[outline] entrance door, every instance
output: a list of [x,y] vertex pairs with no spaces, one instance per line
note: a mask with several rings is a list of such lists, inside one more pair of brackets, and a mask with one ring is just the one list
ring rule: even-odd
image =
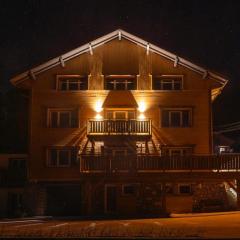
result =
[[109,214],[113,214],[117,212],[117,187],[114,185],[106,185],[105,188],[105,212]]

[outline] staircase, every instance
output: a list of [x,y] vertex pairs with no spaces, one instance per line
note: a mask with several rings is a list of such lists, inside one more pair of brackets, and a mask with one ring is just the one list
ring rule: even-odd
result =
[[234,181],[226,181],[228,182],[224,182],[225,187],[226,191],[227,201],[228,199],[228,204],[230,209],[236,209],[237,207],[237,199],[236,184],[235,185]]

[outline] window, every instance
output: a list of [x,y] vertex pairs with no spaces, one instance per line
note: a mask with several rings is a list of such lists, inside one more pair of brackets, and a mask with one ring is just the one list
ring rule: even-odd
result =
[[134,184],[130,184],[128,185],[123,185],[122,187],[122,191],[123,195],[135,195],[136,193],[136,186]]
[[88,88],[88,78],[87,76],[75,75],[58,75],[57,78],[57,90],[64,91],[72,91],[87,90]]
[[110,75],[105,78],[105,89],[108,90],[135,90],[136,88],[136,78],[137,77],[128,75],[126,76],[122,75],[112,76]]
[[166,195],[167,194],[172,194],[173,192],[173,185],[169,183],[168,182],[165,186]]
[[193,151],[192,147],[166,147],[162,149],[162,154],[165,156],[180,156],[191,155]]
[[191,118],[192,113],[191,109],[166,109],[162,110],[162,127],[190,127],[191,125]]
[[180,184],[179,187],[179,194],[191,194],[191,185],[189,184]]
[[54,128],[77,128],[78,126],[78,111],[76,110],[53,109],[49,109],[48,114],[48,126]]
[[8,168],[11,169],[25,169],[26,167],[26,160],[24,159],[18,158],[20,159],[16,158],[10,158],[8,162]]
[[157,76],[153,78],[153,89],[156,90],[182,90],[183,88],[183,76],[167,76],[162,75],[164,76]]
[[71,164],[77,162],[77,149],[71,148],[52,148],[48,149],[48,154],[47,158],[48,162],[47,163],[48,167],[70,167]]
[[130,110],[122,111],[118,111],[108,110],[106,113],[106,118],[109,119],[115,119],[124,120],[129,119],[127,120],[134,119],[135,119],[135,111]]

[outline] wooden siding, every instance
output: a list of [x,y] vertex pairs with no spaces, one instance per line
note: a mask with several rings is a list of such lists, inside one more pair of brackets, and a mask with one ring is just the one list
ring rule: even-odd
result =
[[[93,50],[93,56],[89,53],[85,53],[77,57],[66,62],[65,67],[57,66],[39,75],[35,81],[32,81],[32,98],[30,116],[31,120],[30,153],[30,179],[35,179],[39,180],[47,178],[61,180],[80,177],[79,167],[73,166],[69,168],[46,168],[46,148],[53,145],[64,146],[68,146],[72,138],[78,134],[79,128],[68,128],[62,129],[46,127],[47,108],[74,108],[79,109],[79,127],[86,125],[88,118],[94,118],[96,114],[94,107],[97,101],[103,102],[107,95],[108,91],[103,90],[103,75],[112,74],[125,74],[138,75],[138,82],[139,90],[132,91],[133,95],[138,103],[143,100],[146,104],[146,109],[145,113],[146,118],[152,119],[153,125],[157,127],[160,133],[172,145],[194,145],[194,153],[199,154],[207,154],[211,153],[210,139],[211,135],[210,130],[210,110],[211,106],[209,101],[210,93],[210,84],[208,79],[202,79],[202,76],[188,69],[181,66],[174,67],[173,62],[153,53],[145,54],[145,49],[124,39],[120,41],[116,39]],[[162,106],[167,107],[188,107],[192,108],[193,114],[193,126],[188,128],[161,128],[161,119],[160,114]],[[76,74],[89,76],[89,90],[77,92],[63,92],[55,90],[57,74]],[[155,91],[151,90],[151,75],[161,75],[164,74],[179,74],[184,76],[184,90],[180,91]]]

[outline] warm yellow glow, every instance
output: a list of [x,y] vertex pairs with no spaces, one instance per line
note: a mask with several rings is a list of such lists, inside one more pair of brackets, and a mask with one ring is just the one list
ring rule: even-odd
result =
[[98,113],[97,115],[96,113],[95,119],[97,120],[101,120],[103,117]]
[[138,107],[139,112],[143,113],[144,111],[145,113],[146,107],[146,103],[144,101],[140,101],[139,104],[139,109]]
[[101,100],[97,100],[95,104],[95,110],[98,114],[99,113],[102,111],[102,101]]
[[138,119],[143,120],[145,119],[145,116],[142,112],[138,117]]

